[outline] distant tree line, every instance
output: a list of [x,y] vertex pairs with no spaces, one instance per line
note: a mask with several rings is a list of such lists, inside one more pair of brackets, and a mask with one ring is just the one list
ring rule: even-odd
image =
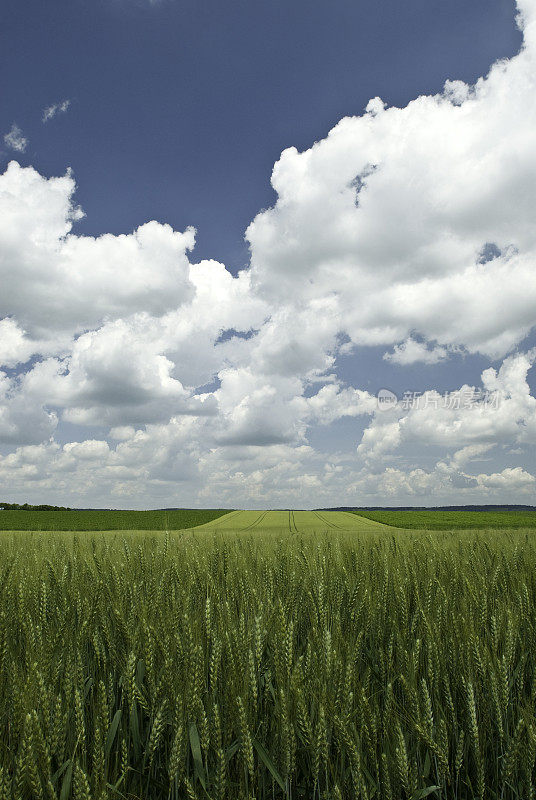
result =
[[423,507],[417,506],[403,506],[395,507],[391,506],[351,507],[334,507],[318,509],[320,511],[351,511],[355,512],[362,511],[498,511],[534,511],[536,507],[532,505],[498,504],[486,505],[462,505]]
[[36,511],[63,511],[72,510],[70,507],[56,506],[44,504],[40,505],[31,505],[27,503],[21,504],[14,503],[0,502],[0,509],[7,510]]

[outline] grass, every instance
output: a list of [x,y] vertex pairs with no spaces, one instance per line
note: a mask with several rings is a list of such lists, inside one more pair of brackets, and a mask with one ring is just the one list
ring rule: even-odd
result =
[[375,510],[353,509],[351,513],[398,528],[428,530],[485,529],[519,529],[536,528],[536,511],[509,510],[499,511],[451,511],[428,509],[403,510],[395,509]]
[[114,798],[165,800],[277,800],[415,799],[419,798],[533,800],[536,745],[536,541],[530,532],[512,531],[412,533],[381,528],[298,532],[257,526],[237,532],[217,523],[183,533],[5,533],[0,541],[0,794],[12,800]]
[[289,533],[304,533],[347,530],[355,532],[374,529],[387,530],[382,524],[348,513],[342,512],[298,511],[289,510],[283,511],[255,511],[235,511],[220,517],[204,526],[206,529],[231,532],[258,531],[284,534]]
[[58,510],[50,511],[28,510],[0,510],[0,530],[84,531],[121,530],[176,530],[190,528],[207,523],[229,512],[221,509],[207,510],[196,510],[190,509],[145,511],[119,510]]
[[[234,529],[247,526],[286,530],[289,526],[289,519],[300,519],[300,531],[363,527],[362,518],[404,529],[438,530],[506,528],[536,528],[536,511],[449,511],[428,509],[375,511],[356,509],[349,512],[319,512],[315,511],[231,512],[240,515],[240,521],[234,516],[224,521],[224,526]],[[0,530],[84,531],[135,530],[179,530],[204,525],[229,514],[228,510],[194,510],[190,509],[143,511],[119,510],[56,510],[44,511],[32,510],[0,510]],[[358,516],[354,523],[350,522],[352,514]]]

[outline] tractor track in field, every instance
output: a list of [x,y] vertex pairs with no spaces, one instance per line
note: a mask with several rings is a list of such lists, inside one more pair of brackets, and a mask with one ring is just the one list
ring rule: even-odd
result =
[[268,511],[264,511],[251,523],[247,526],[243,528],[239,530],[246,531],[258,526],[269,512]]
[[210,527],[216,530],[222,524],[226,525],[228,521],[243,513],[241,510],[235,510],[224,515],[209,523],[205,523],[204,525],[191,527],[191,531],[196,528],[200,528]]
[[265,531],[295,534],[311,532],[330,531],[347,532],[373,529],[386,531],[390,529],[380,523],[348,513],[341,512],[305,511],[295,511],[291,509],[281,509],[277,510],[243,510],[231,512],[220,519],[201,527],[205,530],[232,531],[240,532]]
[[336,528],[342,530],[346,529],[344,527],[335,523],[325,519],[325,517],[318,512],[314,511],[315,516],[319,519],[326,525],[328,529],[331,528]]
[[295,512],[291,510],[289,510],[289,531],[292,533],[297,533],[299,532],[295,521]]

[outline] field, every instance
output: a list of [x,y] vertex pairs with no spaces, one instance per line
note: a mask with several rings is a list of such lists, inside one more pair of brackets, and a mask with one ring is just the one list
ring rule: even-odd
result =
[[428,509],[400,510],[390,509],[374,510],[357,509],[351,513],[399,528],[429,530],[485,529],[536,529],[536,511],[507,510],[501,511],[452,511]]
[[[536,511],[450,511],[426,509],[406,510],[371,510],[357,509],[352,511],[328,512],[324,511],[296,512],[232,512],[240,515],[240,526],[244,527],[263,515],[260,527],[277,527],[283,530],[288,526],[288,514],[299,515],[301,530],[333,528],[354,528],[356,523],[348,522],[350,515],[357,515],[358,521],[364,518],[399,528],[433,530],[521,528],[536,528]],[[229,514],[227,510],[192,510],[188,509],[143,511],[101,510],[67,510],[43,511],[30,509],[22,511],[16,510],[0,510],[0,530],[84,531],[137,530],[179,530],[199,526]],[[334,514],[343,515],[336,524]],[[332,521],[326,526],[325,521],[326,515]],[[230,516],[225,525],[236,519]]]
[[41,511],[33,510],[0,510],[0,530],[86,531],[119,530],[175,530],[184,529],[204,524],[228,512],[224,510],[193,510],[189,509],[145,511],[100,510],[77,510]]
[[0,530],[60,531],[163,530],[182,530],[205,525],[220,519],[217,529],[242,530],[256,528],[280,530],[296,530],[297,520],[301,531],[333,529],[358,529],[374,527],[376,523],[345,512],[288,511],[265,511],[185,510],[134,511],[104,510],[21,511],[0,511]]
[[349,514],[322,512],[315,523],[309,512],[236,512],[186,532],[3,533],[0,546],[0,798],[98,798],[273,800],[277,798],[412,800],[419,798],[528,800],[534,797],[536,666],[536,549],[532,533],[522,531],[432,532],[397,531]]
[[287,510],[285,511],[235,511],[225,515],[201,527],[200,530],[240,533],[250,531],[258,531],[282,534],[289,533],[307,533],[331,531],[348,531],[357,532],[367,530],[377,530],[390,531],[385,525],[356,515],[345,512],[296,511]]

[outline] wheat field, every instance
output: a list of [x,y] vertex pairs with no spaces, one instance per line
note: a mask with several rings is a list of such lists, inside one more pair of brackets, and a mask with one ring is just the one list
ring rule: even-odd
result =
[[194,798],[260,800],[271,798],[415,800],[419,798],[534,798],[533,774],[536,751],[536,690],[535,547],[532,532],[394,532],[379,528],[350,533],[336,530],[299,533],[203,530],[169,533],[4,533],[0,541],[0,793],[2,799]]

